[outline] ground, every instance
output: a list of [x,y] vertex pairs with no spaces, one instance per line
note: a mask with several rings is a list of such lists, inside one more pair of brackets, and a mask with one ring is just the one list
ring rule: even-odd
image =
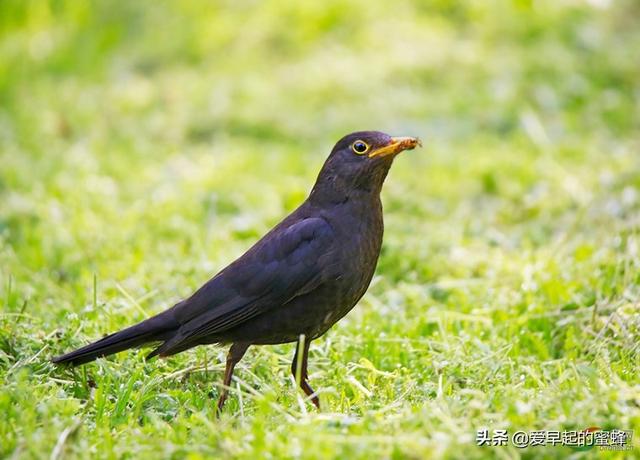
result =
[[[640,441],[628,452],[575,451],[568,447],[476,446],[477,430],[583,430],[591,426],[640,431],[639,325],[640,303],[640,10],[636,1],[559,1],[291,2],[96,2],[6,0],[0,3],[0,457],[6,458],[539,458],[638,456]],[[358,307],[310,348],[311,385],[319,390],[324,406],[318,414],[288,375],[293,346],[253,347],[238,367],[232,395],[220,420],[214,414],[226,349],[205,346],[165,360],[144,361],[144,351],[129,351],[74,370],[54,367],[49,358],[161,311],[192,291],[241,253],[305,198],[326,155],[338,137],[362,128],[423,137],[424,148],[403,154],[394,165],[383,191],[386,225],[384,246],[374,281]]]

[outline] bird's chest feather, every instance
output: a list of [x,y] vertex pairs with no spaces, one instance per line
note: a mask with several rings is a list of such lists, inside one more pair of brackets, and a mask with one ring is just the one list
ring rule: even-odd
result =
[[337,275],[333,282],[327,283],[325,289],[335,293],[335,300],[327,302],[333,305],[332,316],[336,316],[336,320],[346,314],[365,293],[373,276],[382,244],[383,230],[382,208],[379,199],[371,202],[356,202],[345,208],[333,218],[332,224],[336,230],[336,243],[339,248],[335,254],[337,266],[336,271]]

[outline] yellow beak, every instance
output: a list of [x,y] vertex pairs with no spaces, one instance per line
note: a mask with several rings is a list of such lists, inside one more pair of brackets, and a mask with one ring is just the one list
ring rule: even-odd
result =
[[405,150],[411,150],[419,146],[423,146],[419,138],[409,137],[394,137],[388,145],[372,151],[369,153],[369,157],[375,157],[382,156],[395,155]]

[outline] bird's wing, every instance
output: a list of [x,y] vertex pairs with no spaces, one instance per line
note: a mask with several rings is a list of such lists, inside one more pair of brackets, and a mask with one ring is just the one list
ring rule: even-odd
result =
[[173,350],[183,349],[186,343],[198,343],[199,339],[227,330],[274,307],[282,305],[294,298],[309,292],[328,279],[337,275],[333,263],[334,233],[329,223],[321,218],[314,217],[301,220],[285,228],[277,228],[268,234],[241,257],[203,286],[191,297],[175,306],[175,316],[181,325],[176,334],[152,354],[170,355]]

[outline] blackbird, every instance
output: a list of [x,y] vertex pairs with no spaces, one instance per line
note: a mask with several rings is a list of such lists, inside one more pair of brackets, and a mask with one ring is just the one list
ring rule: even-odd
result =
[[368,288],[378,260],[383,236],[383,216],[380,195],[382,185],[397,154],[420,145],[419,139],[410,137],[392,137],[381,132],[365,131],[349,134],[338,141],[325,162],[307,199],[244,254],[208,281],[192,295],[159,314],[69,353],[53,358],[54,363],[84,364],[97,358],[147,344],[159,344],[147,357],[166,357],[203,344],[231,344],[227,357],[223,385],[218,402],[219,411],[227,398],[234,368],[251,345],[275,344],[297,342],[291,370],[302,389],[319,409],[319,398],[308,383],[307,364],[310,342],[322,335],[353,308]]

